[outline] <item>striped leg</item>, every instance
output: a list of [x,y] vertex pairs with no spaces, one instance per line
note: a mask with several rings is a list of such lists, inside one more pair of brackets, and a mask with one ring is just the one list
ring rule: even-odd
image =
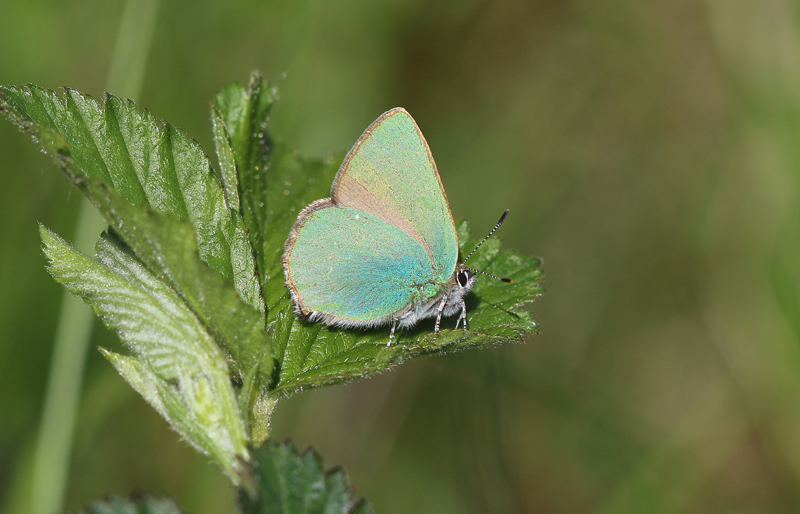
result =
[[459,325],[463,320],[462,330],[466,332],[466,326],[467,322],[466,317],[466,306],[465,302],[462,298],[460,301],[461,311],[455,327],[456,330],[459,326]]
[[392,325],[391,327],[389,340],[386,346],[390,347],[393,341],[393,339],[398,320],[394,317],[392,320]]
[[435,334],[439,335],[442,315],[448,299],[448,295],[444,295],[438,307],[436,320],[435,327]]

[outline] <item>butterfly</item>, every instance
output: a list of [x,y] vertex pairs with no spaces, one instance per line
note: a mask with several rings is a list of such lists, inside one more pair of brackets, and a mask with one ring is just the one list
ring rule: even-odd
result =
[[[426,140],[410,114],[404,108],[395,108],[384,113],[366,129],[345,158],[333,181],[330,197],[315,201],[300,212],[285,244],[282,260],[286,282],[299,319],[345,328],[365,328],[391,324],[388,346],[392,343],[396,328],[410,328],[420,320],[435,317],[435,333],[439,334],[441,318],[459,314],[455,328],[466,330],[466,306],[464,298],[476,283],[477,273],[491,274],[469,268],[458,262],[458,242],[455,226],[443,186]],[[507,211],[481,244],[505,221]]]

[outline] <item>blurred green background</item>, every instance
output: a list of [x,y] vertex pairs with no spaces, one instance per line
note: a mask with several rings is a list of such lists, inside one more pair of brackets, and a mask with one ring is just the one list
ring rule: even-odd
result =
[[[779,513],[800,511],[800,24],[797,2],[786,0],[517,0],[261,1],[162,0],[138,104],[189,132],[212,154],[208,103],[220,88],[258,68],[281,89],[272,120],[272,132],[310,157],[346,150],[381,112],[401,104],[413,114],[431,145],[455,218],[469,218],[476,234],[488,231],[506,207],[512,212],[500,233],[509,247],[545,258],[547,293],[532,306],[542,333],[520,344],[418,360],[370,380],[295,396],[279,406],[273,423],[275,438],[291,437],[300,448],[314,444],[329,466],[343,465],[356,488],[382,513]],[[37,234],[37,221],[71,239],[81,196],[29,139],[4,119],[0,124],[0,424],[0,513],[28,513],[30,473],[62,289],[46,274]],[[95,351],[89,351],[64,507],[73,510],[102,495],[142,489],[175,496],[186,510],[196,514],[233,512],[233,495],[219,470],[184,444]],[[0,83],[74,87],[97,97],[104,91],[123,4],[122,0],[3,0],[0,9]],[[92,344],[118,349],[116,338],[97,325]]]

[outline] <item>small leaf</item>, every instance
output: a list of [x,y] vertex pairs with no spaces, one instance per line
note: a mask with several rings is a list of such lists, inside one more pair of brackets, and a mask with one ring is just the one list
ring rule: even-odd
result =
[[290,440],[283,444],[268,441],[255,451],[253,470],[256,486],[257,498],[253,499],[246,492],[240,492],[240,500],[242,511],[248,514],[368,514],[373,512],[369,504],[363,499],[354,505],[354,492],[344,471],[339,468],[325,471],[322,460],[316,452],[310,449],[300,455]]
[[156,276],[126,248],[111,236],[106,235],[98,241],[96,261],[78,252],[55,234],[42,227],[40,231],[51,274],[72,293],[82,297],[133,352],[134,357],[124,357],[106,351],[106,355],[133,387],[170,422],[172,427],[201,452],[211,455],[234,483],[238,483],[242,462],[248,460],[246,432],[234,391],[231,386],[226,358],[216,343],[211,333],[179,295]]
[[[68,89],[63,101],[54,92],[31,86],[22,88],[0,87],[0,109],[38,140],[108,220],[121,244],[131,248],[136,257],[178,294],[221,348],[227,352],[233,377],[241,384],[239,399],[248,427],[266,425],[266,414],[252,407],[262,400],[261,392],[271,380],[272,362],[269,339],[265,331],[265,310],[255,268],[255,262],[243,218],[231,204],[236,199],[227,196],[209,167],[208,161],[197,143],[181,131],[145,112],[139,112],[132,103],[106,94],[103,109],[90,98]],[[231,161],[222,172],[222,181],[231,179]]]
[[220,176],[225,197],[228,208],[238,212],[240,208],[236,163],[224,119],[218,110],[212,106],[212,114],[211,118],[214,141],[220,168]]
[[140,494],[129,500],[113,495],[102,501],[95,502],[80,512],[83,514],[181,514],[181,511],[173,499],[169,498],[157,498],[144,494]]
[[235,81],[217,94],[212,111],[215,129],[215,141],[221,166],[229,170],[229,151],[235,163],[236,174],[225,181],[225,187],[230,198],[237,197],[249,236],[250,243],[256,255],[256,265],[262,280],[261,287],[263,292],[265,276],[263,259],[267,249],[264,237],[267,220],[268,205],[267,196],[267,177],[273,143],[267,133],[267,123],[272,106],[276,99],[275,91],[265,84],[260,74],[253,73],[249,87],[245,88]]

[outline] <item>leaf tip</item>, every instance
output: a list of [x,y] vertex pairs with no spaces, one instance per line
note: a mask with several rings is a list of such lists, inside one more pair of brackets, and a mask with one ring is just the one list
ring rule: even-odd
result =
[[67,243],[58,235],[40,222],[38,224],[40,237],[45,254],[50,258],[50,250],[57,245],[66,245]]

